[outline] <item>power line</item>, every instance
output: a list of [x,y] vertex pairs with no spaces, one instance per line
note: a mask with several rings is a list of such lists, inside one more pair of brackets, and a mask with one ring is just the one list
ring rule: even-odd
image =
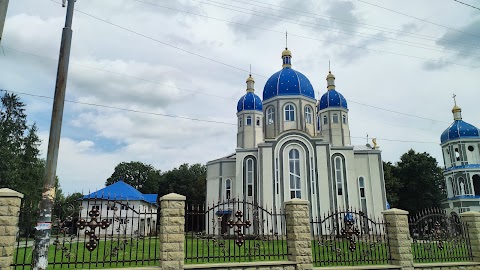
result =
[[[105,72],[114,74],[120,76],[144,81],[152,83],[166,86],[180,90],[205,95],[231,100],[235,100],[237,98],[232,98],[210,94],[203,92],[196,91],[192,90],[169,85],[146,79],[122,73],[107,70],[85,65],[79,64],[74,62],[73,65],[77,65],[83,67]],[[422,119],[436,122],[441,123],[445,123],[450,124],[447,122],[438,120],[411,114],[393,110],[371,105],[365,103],[359,102],[349,99],[347,99],[347,102],[367,107],[397,114]],[[10,47],[2,46],[8,49],[16,52],[25,54],[31,56],[37,57],[57,62],[57,59],[39,55],[14,49]]]
[[433,22],[417,17],[404,13],[385,7],[372,3],[362,0],[357,0],[357,1],[370,5],[395,13],[408,17],[418,20],[437,26],[441,27],[457,32],[467,35],[475,37],[480,38],[480,36],[473,34],[460,30],[443,25]]
[[480,8],[476,7],[466,3],[456,0],[454,0],[454,1],[467,6],[471,7],[475,9],[480,10]]
[[[108,105],[91,103],[68,100],[65,100],[65,102],[96,107],[111,109],[143,114],[174,118],[194,121],[221,124],[236,126],[237,124],[220,121],[196,118],[167,114],[158,113],[145,111],[136,110]],[[430,143],[439,144],[436,142],[421,141],[407,140],[401,140],[395,139],[381,138],[375,137],[379,140],[389,141],[393,142],[412,143],[427,143],[432,144]],[[53,97],[16,91],[13,91],[4,89],[0,89],[2,91],[23,95],[41,98],[48,99],[53,99]],[[364,139],[369,139],[366,137],[350,136],[351,138]],[[342,136],[340,135],[332,135],[335,136]]]

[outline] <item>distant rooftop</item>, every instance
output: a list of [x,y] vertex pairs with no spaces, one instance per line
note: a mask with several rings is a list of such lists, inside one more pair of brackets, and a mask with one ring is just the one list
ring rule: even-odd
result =
[[119,181],[104,188],[97,191],[84,196],[83,199],[92,199],[115,200],[143,201],[153,204],[157,204],[157,198],[158,194],[144,194],[140,192],[130,185],[123,181]]

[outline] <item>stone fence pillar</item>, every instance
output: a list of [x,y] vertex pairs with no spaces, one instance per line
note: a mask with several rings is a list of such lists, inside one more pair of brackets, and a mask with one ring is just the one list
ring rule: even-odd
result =
[[312,258],[312,238],[310,230],[310,217],[308,207],[308,200],[293,199],[292,200],[285,202],[286,221],[287,239],[287,245],[289,253],[289,260],[297,263],[297,270],[313,269]]
[[401,269],[413,270],[413,257],[412,253],[409,229],[408,218],[408,212],[400,209],[393,208],[382,212],[384,216],[385,221],[387,224],[388,239],[390,246],[390,252],[392,259],[392,264],[399,265]]
[[160,267],[164,270],[175,270],[184,269],[184,245],[185,237],[184,233],[185,219],[185,203],[186,197],[175,193],[170,193],[160,198],[161,211],[160,222]]
[[13,261],[13,256],[15,248],[16,237],[18,230],[18,219],[20,210],[21,200],[24,195],[13,190],[6,188],[2,188],[0,191],[0,269],[10,269],[10,266]]
[[475,262],[480,262],[480,212],[468,211],[469,212],[462,213],[460,214],[461,220],[461,221],[466,223],[468,227],[468,232],[471,246],[472,250],[472,254]]

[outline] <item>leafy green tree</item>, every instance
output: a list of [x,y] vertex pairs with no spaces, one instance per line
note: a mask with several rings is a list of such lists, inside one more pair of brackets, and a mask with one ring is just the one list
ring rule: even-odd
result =
[[[398,199],[393,206],[408,211],[411,213],[415,213],[425,208],[440,207],[440,202],[446,198],[445,186],[442,171],[435,158],[426,153],[417,153],[413,150],[410,150],[401,156],[400,160],[392,170],[390,170],[391,176],[386,177],[387,194],[393,199],[392,204],[395,200],[395,195]],[[390,163],[387,168],[392,167]]]
[[107,186],[119,181],[123,181],[132,186],[138,190],[143,193],[154,193],[158,190],[158,186],[160,177],[160,171],[156,169],[150,164],[145,164],[141,162],[121,162],[115,167],[114,172],[106,181],[105,185]]
[[206,166],[199,164],[190,165],[188,164],[184,164],[176,168],[175,168],[162,174],[159,185],[159,189],[158,193],[160,197],[173,192],[186,196],[187,203],[192,204],[202,204],[205,202],[206,186]]
[[387,200],[392,208],[394,208],[392,207],[398,208],[399,195],[400,188],[402,187],[402,183],[400,181],[396,176],[397,175],[396,166],[394,165],[390,162],[383,162],[383,165],[385,184]]

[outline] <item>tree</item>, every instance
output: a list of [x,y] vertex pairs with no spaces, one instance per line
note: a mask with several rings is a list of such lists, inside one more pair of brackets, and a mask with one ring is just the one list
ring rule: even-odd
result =
[[199,164],[190,165],[188,164],[184,164],[179,167],[164,173],[161,176],[158,193],[159,197],[160,197],[173,192],[186,196],[187,203],[192,204],[202,204],[205,202],[206,186],[206,166]]
[[399,195],[400,189],[402,186],[402,184],[398,178],[396,177],[397,173],[397,169],[395,165],[394,165],[390,162],[383,162],[384,177],[385,183],[386,192],[387,200],[389,203],[391,207],[397,207],[398,209]]
[[[413,150],[409,150],[408,152],[402,155],[399,161],[394,168],[391,168],[391,164],[386,166],[389,174],[392,174],[386,177],[387,194],[393,199],[392,204],[395,207],[406,210],[412,213],[415,213],[425,208],[440,207],[440,202],[446,198],[445,187],[442,170],[438,165],[437,160],[427,153],[417,153]],[[395,203],[395,196],[399,199]]]
[[114,172],[106,181],[105,185],[110,185],[121,180],[143,193],[155,193],[158,189],[158,185],[160,177],[160,171],[156,169],[151,165],[140,162],[135,162],[121,162],[115,167]]

